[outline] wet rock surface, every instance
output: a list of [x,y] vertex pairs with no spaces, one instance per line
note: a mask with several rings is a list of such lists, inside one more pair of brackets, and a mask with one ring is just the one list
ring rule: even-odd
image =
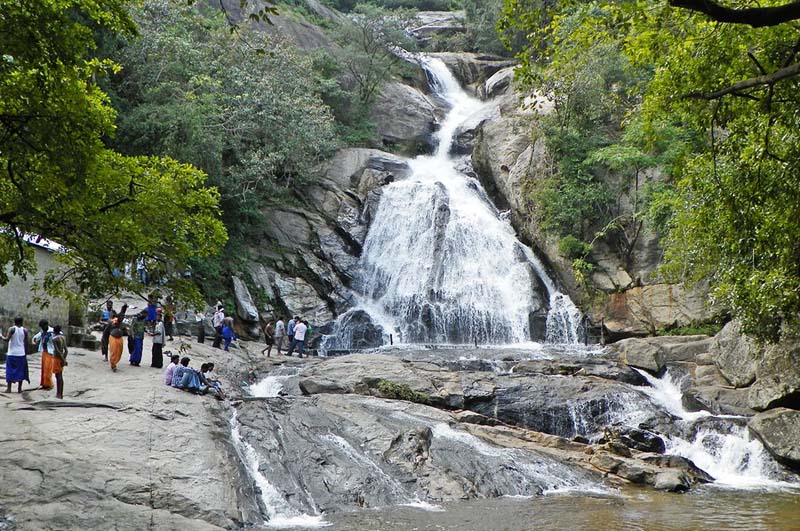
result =
[[764,444],[768,451],[780,461],[790,466],[796,470],[800,470],[800,411],[784,408],[778,408],[757,414],[748,425],[750,429]]

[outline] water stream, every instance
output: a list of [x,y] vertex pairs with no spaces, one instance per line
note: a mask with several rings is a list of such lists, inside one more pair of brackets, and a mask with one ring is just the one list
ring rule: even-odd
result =
[[732,415],[716,415],[704,410],[693,412],[687,411],[683,405],[681,387],[667,370],[661,378],[656,378],[645,371],[634,369],[645,378],[650,385],[642,389],[653,401],[679,420],[688,436],[671,435],[666,438],[666,453],[686,457],[714,477],[716,486],[739,488],[779,488],[796,486],[781,480],[781,468],[768,454],[761,442],[751,437],[746,426],[742,422],[745,418]]
[[[410,177],[385,186],[361,255],[358,274],[361,293],[355,310],[363,310],[398,342],[406,343],[494,345],[530,342],[532,315],[548,311],[546,340],[555,343],[574,343],[583,340],[582,315],[569,298],[560,292],[535,253],[519,241],[507,219],[498,213],[478,181],[459,171],[458,160],[449,154],[460,125],[474,122],[491,111],[491,105],[467,94],[441,59],[422,56],[417,59],[426,71],[433,95],[450,107],[435,137],[437,147],[434,153],[409,160]],[[340,320],[332,338],[326,341],[325,348],[348,349],[350,316],[346,313]]]

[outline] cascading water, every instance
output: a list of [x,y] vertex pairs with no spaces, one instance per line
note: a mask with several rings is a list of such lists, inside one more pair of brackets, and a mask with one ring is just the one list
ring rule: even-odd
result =
[[[582,339],[581,315],[566,295],[559,293],[534,253],[518,241],[508,221],[496,211],[478,182],[456,169],[456,160],[450,156],[450,149],[459,126],[488,112],[489,105],[467,94],[441,60],[422,56],[418,59],[427,72],[430,86],[436,97],[450,108],[436,135],[437,147],[434,155],[418,157],[408,162],[412,170],[410,177],[384,187],[379,205],[365,242],[359,265],[361,300],[355,311],[364,310],[372,316],[376,313],[384,332],[405,343],[470,344],[503,344],[528,342],[531,338],[530,322],[533,315],[546,309],[547,305],[540,295],[539,283],[549,297],[550,313],[547,320],[547,340],[551,342],[576,343]],[[326,342],[326,348],[352,348],[346,315],[340,322],[334,338]]]
[[790,486],[779,479],[779,467],[768,455],[761,442],[751,437],[746,427],[731,424],[730,421],[739,417],[728,415],[714,415],[707,411],[690,412],[685,409],[681,401],[682,394],[679,386],[667,371],[661,378],[656,378],[645,371],[634,369],[646,379],[650,386],[642,389],[654,402],[679,419],[682,423],[690,424],[710,418],[729,419],[722,425],[711,423],[694,428],[692,437],[671,436],[666,439],[666,453],[686,457],[713,477],[718,485],[740,488],[757,487],[755,488]]

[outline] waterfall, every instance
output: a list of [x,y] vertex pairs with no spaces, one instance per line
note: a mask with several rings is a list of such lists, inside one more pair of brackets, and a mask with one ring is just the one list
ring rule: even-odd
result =
[[[710,423],[695,427],[691,440],[677,436],[665,437],[666,453],[685,457],[715,478],[716,484],[738,488],[755,488],[792,486],[777,479],[779,468],[769,456],[761,442],[751,437],[746,426],[731,425],[730,420],[722,425]],[[730,415],[714,415],[708,411],[688,412],[681,402],[682,394],[680,387],[668,371],[659,379],[642,370],[634,369],[646,379],[650,386],[642,389],[655,403],[685,423],[689,424],[711,418],[733,419],[742,417]]]
[[[435,153],[410,160],[411,176],[382,187],[382,196],[364,245],[358,270],[359,302],[355,309],[364,311],[378,323],[384,335],[393,334],[395,341],[405,343],[461,344],[504,344],[531,341],[531,320],[549,308],[546,339],[551,342],[576,343],[582,340],[582,316],[566,295],[560,293],[535,254],[518,241],[507,219],[496,211],[478,182],[459,171],[449,149],[460,126],[489,112],[491,106],[467,94],[441,59],[422,56],[418,58],[426,72],[432,92],[450,108],[436,134],[437,147]],[[352,319],[346,316],[340,319],[332,336],[323,342],[323,349],[354,348],[347,322]],[[543,287],[550,300],[543,301],[539,285]]]
[[230,420],[231,436],[236,452],[244,467],[260,494],[263,508],[267,512],[266,526],[283,529],[290,528],[308,528],[325,527],[329,525],[320,515],[310,515],[302,514],[291,506],[275,486],[271,484],[261,470],[261,459],[253,447],[242,438],[240,431],[240,425],[237,416],[237,412],[234,408]]

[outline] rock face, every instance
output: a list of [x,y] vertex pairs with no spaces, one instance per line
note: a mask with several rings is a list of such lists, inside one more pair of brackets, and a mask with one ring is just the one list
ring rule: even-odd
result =
[[736,321],[731,321],[715,336],[712,352],[715,364],[729,383],[736,387],[746,387],[752,384],[756,377],[756,371],[763,352],[751,339],[741,333],[741,325]]
[[[406,353],[401,357],[373,354],[360,354],[329,359],[326,363],[309,368],[301,374],[299,385],[304,394],[337,393],[382,396],[380,383],[384,381],[405,386],[421,401],[438,407],[466,409],[503,422],[567,438],[578,436],[595,437],[607,426],[631,412],[630,404],[644,400],[643,396],[612,380],[581,374],[579,366],[557,368],[543,363],[538,366],[528,363],[523,370],[518,363],[512,374],[486,372],[486,365],[472,362],[459,368],[459,363],[424,357],[424,353]],[[618,377],[613,371],[597,372]],[[573,370],[575,377],[563,378]]]
[[238,277],[234,276],[232,279],[233,284],[236,308],[236,314],[239,319],[240,328],[249,338],[256,339],[260,337],[261,333],[259,325],[260,316],[258,310],[253,301],[249,291],[245,283]]
[[[237,529],[262,521],[251,482],[246,478],[230,440],[229,409],[222,403],[163,385],[162,371],[122,363],[114,374],[96,353],[70,347],[69,364],[64,373],[66,398],[56,401],[53,393],[24,385],[22,395],[5,395],[0,410],[0,423],[3,427],[3,465],[0,469],[0,501],[14,522],[9,528],[0,516],[0,528],[17,531],[104,530],[138,531],[144,529],[187,529],[206,531]],[[201,361],[214,361],[219,368],[238,363],[236,351],[228,352],[193,343],[191,353],[193,367]],[[145,357],[150,358],[151,339],[145,336]],[[31,358],[31,376],[39,371],[38,360]],[[177,348],[182,339],[169,344]]]
[[357,275],[359,255],[381,193],[381,187],[409,173],[408,163],[400,157],[374,149],[353,148],[342,150],[319,166],[319,181],[305,190],[310,204],[307,208],[271,207],[264,215],[271,220],[264,236],[265,242],[251,250],[252,261],[247,268],[253,282],[251,295],[252,303],[262,310],[265,319],[300,315],[309,320],[316,330],[331,324],[335,316],[344,312],[351,306],[353,282]]
[[648,338],[629,338],[615,343],[612,347],[619,355],[619,361],[628,365],[643,369],[655,374],[661,372],[667,362],[678,362],[695,361],[697,356],[708,352],[712,344],[711,338],[707,336],[664,336]]
[[749,404],[753,409],[762,410],[777,407],[788,407],[796,409],[800,408],[800,341],[796,339],[790,339],[770,346],[766,350],[763,357],[758,366],[755,383],[749,388]]
[[800,411],[783,408],[778,408],[760,413],[753,418],[748,425],[749,429],[761,440],[769,452],[780,461],[800,471]]
[[417,24],[413,27],[409,29],[410,33],[416,37],[422,43],[428,42],[433,36],[440,35],[450,35],[465,32],[463,11],[419,11],[416,15]]
[[[491,428],[475,428],[477,435],[451,425],[453,420],[450,414],[423,405],[359,396],[318,395],[306,398],[246,402],[238,409],[243,438],[261,455],[270,456],[269,461],[262,464],[261,471],[294,508],[307,512],[333,512],[364,507],[386,506],[423,500],[437,501],[506,495],[536,495],[559,484],[576,484],[598,481],[598,477],[574,466],[562,465],[546,454],[536,452],[532,444],[524,451],[502,445],[491,439]],[[552,470],[559,470],[558,478],[548,474]]]
[[657,329],[688,325],[694,322],[709,320],[715,314],[707,305],[707,294],[701,288],[689,292],[679,285],[667,284],[652,284],[633,287],[622,292],[609,294],[608,303],[604,311],[605,318],[604,325],[613,338],[654,333]]
[[420,153],[427,153],[433,150],[433,139],[432,134],[437,126],[436,109],[431,101],[417,89],[398,82],[390,81],[383,85],[372,108],[371,116],[377,127],[377,133],[384,147],[393,150],[412,155]]

